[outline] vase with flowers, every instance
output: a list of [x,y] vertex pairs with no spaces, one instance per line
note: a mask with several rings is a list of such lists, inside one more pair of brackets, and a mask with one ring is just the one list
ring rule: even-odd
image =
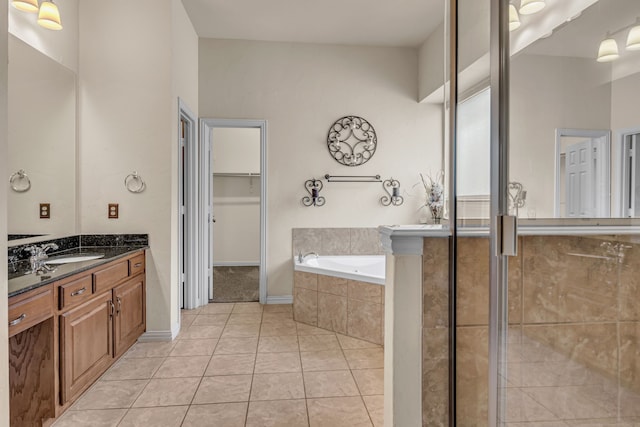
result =
[[444,177],[444,172],[440,171],[435,177],[428,175],[426,177],[422,174],[420,174],[421,179],[425,192],[425,202],[424,206],[428,209],[432,217],[434,224],[440,224],[443,215],[444,207],[444,189],[443,185]]

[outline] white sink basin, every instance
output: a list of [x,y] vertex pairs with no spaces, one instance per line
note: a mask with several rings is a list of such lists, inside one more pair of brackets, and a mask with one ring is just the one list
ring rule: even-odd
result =
[[51,265],[62,264],[78,262],[93,260],[103,258],[105,254],[94,254],[92,255],[78,255],[62,256],[48,259],[44,262]]

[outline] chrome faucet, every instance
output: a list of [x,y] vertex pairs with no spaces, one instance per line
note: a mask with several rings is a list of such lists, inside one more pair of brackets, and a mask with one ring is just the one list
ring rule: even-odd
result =
[[53,268],[47,266],[45,262],[48,258],[47,251],[50,250],[56,250],[59,248],[57,244],[53,243],[48,243],[41,246],[32,245],[24,248],[24,250],[30,253],[31,255],[29,259],[30,265],[30,271],[26,274],[33,273],[48,272],[53,271]]
[[318,253],[314,252],[310,252],[303,255],[301,251],[299,251],[297,258],[299,263],[302,263],[304,259],[308,256],[313,255],[317,258],[319,257]]

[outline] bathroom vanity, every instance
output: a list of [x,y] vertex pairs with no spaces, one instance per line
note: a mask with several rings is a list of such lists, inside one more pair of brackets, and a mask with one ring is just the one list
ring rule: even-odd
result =
[[99,247],[104,257],[97,259],[61,264],[53,271],[40,274],[24,274],[9,280],[9,350],[10,416],[11,426],[33,426],[48,425],[63,412],[104,372],[130,347],[145,330],[146,324],[145,289],[145,247],[124,247]]

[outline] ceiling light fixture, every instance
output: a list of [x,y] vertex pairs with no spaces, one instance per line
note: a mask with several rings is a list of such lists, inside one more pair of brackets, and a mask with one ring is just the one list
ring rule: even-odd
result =
[[600,62],[610,62],[615,60],[619,58],[618,46],[616,40],[614,39],[608,34],[606,39],[601,42],[599,47],[597,61]]
[[13,0],[12,5],[17,9],[26,12],[34,13],[38,11],[39,6],[38,5],[38,0]]
[[640,17],[636,22],[635,26],[633,26],[629,32],[627,39],[626,45],[626,49],[631,50],[640,50]]
[[513,4],[509,4],[509,31],[513,31],[520,27],[521,24],[518,13],[515,6]]
[[528,15],[536,13],[543,9],[546,5],[545,0],[521,0],[520,5],[519,13],[523,15]]
[[61,22],[59,11],[57,6],[53,3],[54,2],[50,0],[48,1],[43,1],[41,4],[37,21],[39,25],[45,28],[53,30],[60,30],[63,28]]

